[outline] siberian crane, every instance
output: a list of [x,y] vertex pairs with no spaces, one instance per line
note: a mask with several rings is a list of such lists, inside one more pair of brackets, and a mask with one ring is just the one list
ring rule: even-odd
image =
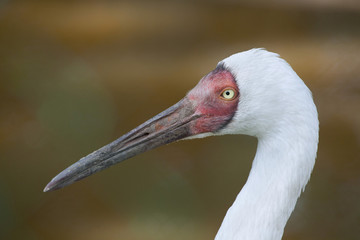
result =
[[235,54],[219,62],[216,68],[201,79],[197,85],[179,102],[107,145],[81,159],[54,177],[44,190],[46,192],[61,188],[136,155],[166,144],[182,139],[199,138],[216,135],[233,134],[244,134],[258,138],[257,150],[248,179],[233,203],[227,212],[215,239],[220,240],[278,240],[282,238],[285,226],[294,208],[298,198],[309,180],[315,161],[318,143],[319,124],[317,110],[312,98],[311,92],[287,62],[274,53],[261,49],[254,49]]

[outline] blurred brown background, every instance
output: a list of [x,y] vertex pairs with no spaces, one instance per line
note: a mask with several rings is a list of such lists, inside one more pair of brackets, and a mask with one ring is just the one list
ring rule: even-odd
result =
[[313,92],[318,109],[321,127],[318,157],[311,180],[300,200],[285,230],[284,239],[296,240],[301,239],[360,239],[360,1],[327,0],[287,1],[283,0],[231,1],[127,1],[0,1],[0,239],[42,240],[49,239],[135,239],[159,240],[172,239],[213,239],[226,212],[246,180],[256,148],[256,139],[245,136],[228,136],[180,142],[148,152],[59,191],[43,194],[42,189],[52,177],[83,156],[104,145],[176,102],[222,59],[234,53],[256,47],[262,47],[278,53],[288,61]]

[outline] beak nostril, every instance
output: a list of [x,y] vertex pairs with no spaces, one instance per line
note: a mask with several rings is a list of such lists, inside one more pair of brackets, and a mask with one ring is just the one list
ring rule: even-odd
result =
[[136,136],[133,138],[129,140],[129,142],[134,141],[138,139],[143,138],[151,134],[149,132],[145,132],[141,134],[137,136]]
[[145,132],[137,135],[134,135],[123,142],[124,143],[120,145],[115,148],[116,149],[120,149],[132,143],[133,142],[138,140],[139,139],[147,137],[147,136],[151,134],[149,132]]

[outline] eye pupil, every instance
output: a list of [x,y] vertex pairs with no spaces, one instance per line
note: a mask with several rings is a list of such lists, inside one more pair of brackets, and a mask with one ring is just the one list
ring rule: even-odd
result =
[[230,95],[230,92],[228,91],[226,91],[226,95]]

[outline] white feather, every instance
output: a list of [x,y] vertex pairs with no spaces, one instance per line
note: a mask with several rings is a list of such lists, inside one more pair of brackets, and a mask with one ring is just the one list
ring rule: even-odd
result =
[[234,75],[240,91],[240,98],[237,110],[231,122],[228,126],[220,131],[217,135],[228,134],[245,134],[258,137],[258,145],[256,155],[247,182],[228,211],[216,236],[215,240],[277,240],[281,239],[287,221],[295,206],[297,200],[308,181],[314,165],[317,151],[319,125],[316,108],[313,101],[311,93],[304,83],[292,69],[288,63],[275,54],[262,49],[253,49],[248,51],[235,54],[220,62]]

